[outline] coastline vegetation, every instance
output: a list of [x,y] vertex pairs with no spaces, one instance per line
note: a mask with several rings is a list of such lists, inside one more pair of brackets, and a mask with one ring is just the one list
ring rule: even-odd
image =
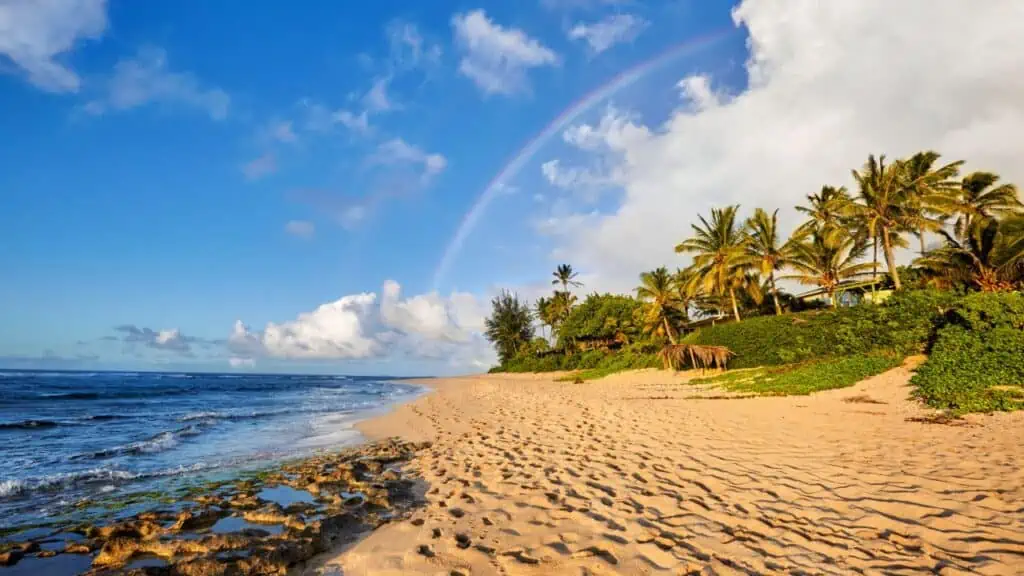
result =
[[[849,385],[899,364],[908,355],[923,353],[930,355],[912,380],[918,397],[931,406],[958,412],[1005,410],[1024,408],[1024,246],[1024,209],[1017,188],[989,172],[962,173],[964,162],[941,163],[939,153],[927,151],[891,162],[873,155],[852,174],[852,187],[824,186],[795,209],[806,218],[787,238],[779,226],[778,212],[757,208],[744,220],[738,205],[715,208],[692,225],[691,234],[674,247],[677,253],[691,256],[690,266],[670,271],[666,266],[642,273],[633,294],[589,294],[581,300],[571,289],[583,287],[576,270],[564,263],[553,274],[554,293],[531,304],[506,291],[495,298],[485,333],[498,352],[499,364],[491,371],[510,372],[575,371],[563,380],[582,381],[629,369],[663,367],[672,347],[725,347],[734,354],[728,367],[756,371],[721,374],[705,380],[735,391],[768,394],[800,394]],[[897,266],[897,250],[916,252],[911,266]],[[780,284],[813,287],[804,295],[789,294]],[[928,246],[929,234],[940,242]]]

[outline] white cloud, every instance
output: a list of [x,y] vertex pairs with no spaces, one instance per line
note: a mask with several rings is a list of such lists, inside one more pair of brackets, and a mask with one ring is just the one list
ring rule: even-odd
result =
[[312,238],[315,234],[315,226],[312,222],[300,220],[291,220],[285,224],[285,231],[289,234],[301,238],[307,239]]
[[332,360],[378,357],[396,358],[401,356],[418,358],[445,359],[450,365],[480,369],[493,364],[494,354],[482,336],[486,303],[469,293],[452,293],[448,298],[432,292],[402,299],[400,284],[390,280],[383,285],[379,302],[376,294],[366,293],[345,296],[335,301],[321,306],[312,312],[300,314],[296,320],[281,324],[269,323],[263,331],[253,331],[238,320],[226,343],[236,360],[252,360],[261,357]]
[[262,332],[252,332],[241,321],[237,321],[228,340],[228,347],[239,357],[251,357],[259,355],[289,359],[339,359],[366,358],[380,353],[380,343],[366,332],[374,310],[376,295],[371,293],[363,293],[343,297],[333,302],[321,305],[314,311],[300,314],[296,320],[279,324],[269,322]]
[[370,130],[369,121],[369,116],[366,110],[358,114],[354,114],[350,111],[346,110],[338,110],[332,114],[333,121],[341,124],[352,131],[360,133],[368,133]]
[[271,153],[267,153],[256,158],[242,166],[242,171],[247,180],[258,180],[277,171],[276,157]]
[[541,167],[542,174],[551,185],[557,188],[578,193],[580,198],[587,201],[592,201],[596,199],[599,192],[614,185],[615,180],[612,174],[603,173],[597,168],[580,167],[576,166],[564,167],[559,159],[555,159],[543,163]]
[[79,76],[70,68],[57,60],[72,51],[81,39],[100,39],[107,27],[106,0],[4,0],[0,5],[0,55],[5,56],[26,74],[31,83],[45,90],[56,92],[73,92],[78,90],[81,82]]
[[377,79],[373,83],[371,89],[363,96],[363,104],[367,112],[372,113],[377,113],[390,111],[395,109],[396,105],[391,99],[388,93],[388,87],[391,79],[388,75]]
[[254,367],[255,363],[254,359],[250,358],[233,357],[229,357],[228,362],[231,368],[249,368]]
[[592,23],[579,22],[568,31],[568,37],[573,40],[581,40],[586,42],[595,54],[601,53],[617,44],[632,42],[649,24],[645,19],[628,14],[614,14]]
[[268,134],[271,139],[284,143],[293,143],[297,140],[297,136],[294,131],[292,121],[278,121],[270,124],[267,128]]
[[[849,184],[849,172],[874,152],[896,157],[933,148],[949,159],[967,159],[969,169],[997,170],[1009,181],[1024,183],[1024,169],[1019,160],[1024,154],[1024,3],[1014,0],[989,0],[985,2],[853,0],[743,0],[733,18],[749,30],[748,89],[729,98],[713,93],[706,77],[692,77],[681,83],[689,100],[662,125],[649,128],[630,122],[608,123],[608,131],[599,127],[577,128],[565,139],[620,152],[624,199],[614,210],[601,214],[575,213],[553,228],[557,250],[576,266],[595,272],[603,288],[627,289],[635,285],[638,272],[660,265],[686,264],[673,251],[673,246],[686,236],[691,222],[714,206],[741,203],[747,212],[758,206],[779,208],[783,226],[792,227],[799,220],[792,207],[824,184]],[[955,30],[956,34],[936,34],[935,30]]]
[[144,47],[132,58],[119,61],[105,87],[103,97],[89,102],[86,106],[86,111],[93,114],[102,114],[106,112],[127,110],[150,104],[156,104],[172,107],[184,107],[197,109],[207,113],[213,120],[223,120],[227,116],[231,98],[221,89],[204,87],[193,74],[186,72],[174,72],[168,69],[166,52],[162,48]]
[[715,107],[721,103],[722,97],[711,89],[711,79],[705,75],[692,75],[686,77],[677,84],[682,98],[689,102],[692,110],[699,111],[703,111]]
[[129,346],[140,345],[157,350],[173,352],[184,355],[190,355],[192,343],[202,343],[198,338],[188,337],[181,333],[179,329],[170,329],[154,330],[150,328],[131,325],[120,325],[114,330],[122,334],[120,341]]
[[442,51],[439,45],[426,42],[415,24],[403,21],[393,21],[386,27],[386,35],[389,41],[391,62],[393,67],[397,69],[411,69],[419,66],[423,63],[435,64],[440,60]]
[[402,301],[400,284],[390,280],[383,285],[380,312],[384,324],[407,334],[425,337],[429,339],[456,342],[467,342],[472,334],[482,332],[484,314],[477,299],[469,293],[454,293],[447,299],[435,292],[414,296]]
[[514,94],[528,89],[527,71],[532,68],[558,64],[558,57],[554,52],[519,29],[503,27],[491,21],[481,9],[466,13],[458,14],[452,19],[456,43],[462,53],[459,72],[472,80],[486,94]]
[[371,162],[383,164],[414,164],[422,167],[423,173],[422,177],[425,182],[444,170],[447,165],[447,161],[443,155],[435,153],[428,153],[417,147],[409,144],[399,137],[382,143],[378,147],[375,153],[370,158]]

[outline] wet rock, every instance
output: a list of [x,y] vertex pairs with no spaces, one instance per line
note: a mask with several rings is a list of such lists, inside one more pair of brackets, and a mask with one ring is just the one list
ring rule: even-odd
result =
[[4,553],[0,553],[0,566],[10,567],[16,564],[24,557],[24,553],[19,550],[11,550]]
[[85,544],[81,543],[68,542],[65,546],[63,553],[68,554],[90,554],[91,550],[89,546]]
[[115,537],[106,542],[100,552],[93,561],[93,567],[118,567],[123,565],[130,559],[137,554],[141,554],[147,551],[143,542],[137,539],[128,537]]
[[57,552],[53,550],[40,550],[36,555],[37,558],[49,558],[57,555]]
[[139,520],[135,521],[130,521],[103,526],[94,526],[87,529],[85,534],[88,538],[100,540],[107,540],[117,538],[142,539],[143,540],[154,538],[158,536],[163,532],[163,528],[156,522],[149,520]]
[[431,546],[427,544],[420,544],[417,549],[417,553],[428,558],[434,558],[435,554]]
[[175,523],[170,529],[174,531],[186,531],[206,529],[214,525],[219,519],[224,514],[216,510],[207,509],[198,511],[185,511],[179,514]]

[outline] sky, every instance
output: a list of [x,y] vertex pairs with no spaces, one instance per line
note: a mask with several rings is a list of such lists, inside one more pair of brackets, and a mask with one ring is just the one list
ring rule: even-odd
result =
[[728,204],[775,209],[787,229],[799,223],[793,207],[824,184],[850,185],[850,173],[872,153],[900,157],[926,148],[1024,184],[1024,4],[1016,0],[833,0],[613,0],[431,1],[254,3],[100,0],[0,0],[0,338],[0,368],[239,371],[414,375],[453,374],[485,370],[496,358],[481,333],[491,297],[506,287],[530,300],[550,289],[551,270],[565,261],[580,271],[584,292],[632,290],[642,270],[688,263],[673,251],[699,213]]

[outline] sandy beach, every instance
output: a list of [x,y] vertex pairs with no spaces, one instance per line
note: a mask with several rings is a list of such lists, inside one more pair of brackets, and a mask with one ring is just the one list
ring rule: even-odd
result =
[[1024,413],[972,416],[954,425],[919,421],[933,414],[908,399],[910,370],[902,366],[849,388],[802,397],[731,399],[684,383],[691,375],[655,371],[633,372],[583,384],[555,383],[550,375],[497,375],[428,381],[435,392],[359,426],[370,439],[393,436],[434,442],[405,468],[425,482],[427,503],[407,518],[387,524],[353,546],[320,556],[301,571],[302,575],[493,574],[1022,574],[1024,563]]

